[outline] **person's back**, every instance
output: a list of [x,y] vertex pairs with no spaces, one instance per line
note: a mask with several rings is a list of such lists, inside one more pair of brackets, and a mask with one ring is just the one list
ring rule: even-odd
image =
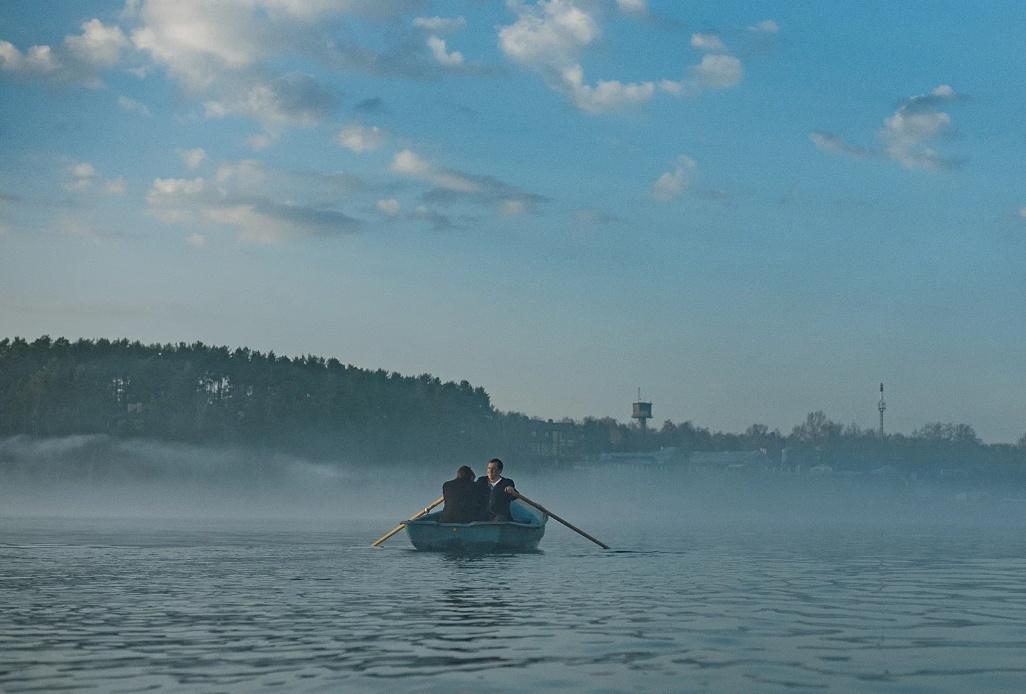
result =
[[439,517],[441,522],[448,523],[468,523],[479,519],[480,493],[479,488],[475,482],[473,470],[466,466],[461,466],[457,472],[456,478],[443,483],[442,491],[445,505]]
[[481,476],[476,481],[475,485],[476,491],[475,495],[476,505],[476,520],[483,521],[488,521],[492,519],[489,511],[491,487],[486,476]]

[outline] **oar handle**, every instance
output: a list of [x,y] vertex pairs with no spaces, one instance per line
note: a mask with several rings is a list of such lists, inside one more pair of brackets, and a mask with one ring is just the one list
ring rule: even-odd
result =
[[[403,522],[378,539],[373,542],[371,546],[378,547],[393,536],[402,530],[407,522]],[[440,496],[408,520],[415,520],[429,513],[432,509],[440,504],[444,502],[444,496]]]
[[518,492],[514,492],[513,496],[518,499],[542,512],[574,531],[598,545],[604,549],[609,549],[611,548],[586,532],[578,528],[559,516],[553,513],[541,505],[529,499]]

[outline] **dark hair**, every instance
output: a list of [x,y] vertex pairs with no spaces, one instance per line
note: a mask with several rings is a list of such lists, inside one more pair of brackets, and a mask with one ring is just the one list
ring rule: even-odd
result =
[[473,470],[468,466],[465,465],[458,468],[456,475],[456,479],[466,479],[473,480],[475,476]]
[[503,463],[500,459],[496,458],[491,459],[487,462],[491,463],[495,463],[497,466],[500,473],[503,469]]

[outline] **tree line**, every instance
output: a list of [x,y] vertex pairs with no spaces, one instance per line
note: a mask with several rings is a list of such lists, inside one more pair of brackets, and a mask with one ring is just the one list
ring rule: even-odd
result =
[[26,434],[38,437],[93,433],[197,443],[240,444],[270,447],[318,457],[340,457],[378,461],[486,455],[491,445],[495,411],[486,392],[467,383],[444,382],[427,374],[415,377],[382,370],[370,371],[313,355],[292,358],[243,348],[205,345],[201,342],[147,345],[126,340],[69,340],[44,336],[32,342],[19,338],[0,340],[0,435]]
[[487,392],[465,381],[447,383],[429,374],[410,376],[378,369],[370,370],[315,355],[290,357],[248,349],[192,343],[146,344],[125,339],[70,340],[43,336],[30,342],[20,337],[0,339],[0,436],[54,437],[93,433],[193,443],[259,446],[320,458],[389,462],[444,460],[481,460],[497,454],[541,462],[580,461],[607,453],[648,451],[672,448],[683,451],[763,450],[771,461],[804,466],[827,465],[858,469],[894,465],[930,466],[942,470],[993,464],[1003,469],[1026,468],[1026,435],[1015,445],[983,443],[969,424],[930,423],[911,433],[880,436],[877,431],[831,421],[822,411],[813,412],[787,435],[757,423],[740,433],[716,432],[689,422],[670,422],[647,431],[611,418],[547,421],[520,413],[496,411]]

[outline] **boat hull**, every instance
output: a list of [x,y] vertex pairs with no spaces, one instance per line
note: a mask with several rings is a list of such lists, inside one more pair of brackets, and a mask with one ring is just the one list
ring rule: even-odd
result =
[[414,547],[421,551],[465,553],[512,552],[527,552],[536,550],[544,534],[547,516],[537,513],[515,501],[512,507],[513,522],[474,522],[465,524],[443,523],[438,521],[440,513],[436,512],[405,523],[407,533]]

